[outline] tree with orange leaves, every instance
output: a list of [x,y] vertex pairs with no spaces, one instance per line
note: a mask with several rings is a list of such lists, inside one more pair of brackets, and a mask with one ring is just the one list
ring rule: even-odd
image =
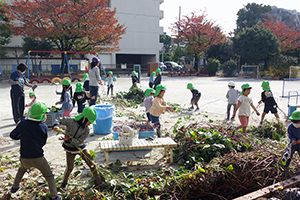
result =
[[270,29],[273,34],[279,39],[281,44],[280,46],[281,52],[285,52],[284,53],[296,51],[299,46],[299,42],[300,38],[299,33],[295,27],[291,27],[287,26],[284,22],[278,22],[274,19],[264,19],[260,25]]
[[195,63],[194,68],[197,69],[199,59],[210,46],[219,44],[220,43],[225,42],[225,36],[222,32],[220,28],[213,22],[205,18],[207,17],[205,13],[200,14],[202,15],[196,15],[193,11],[190,16],[185,16],[180,20],[175,23],[172,29],[173,32],[176,36],[176,42],[182,42],[184,45],[186,50],[193,54],[195,57]]
[[11,0],[11,7],[6,10],[10,19],[15,20],[11,29],[15,35],[50,41],[56,46],[58,50],[63,51],[118,51],[119,49],[118,45],[122,35],[125,34],[126,29],[123,25],[119,24],[117,19],[115,17],[116,10],[111,10],[108,6],[108,0],[34,0],[30,1],[26,0]]

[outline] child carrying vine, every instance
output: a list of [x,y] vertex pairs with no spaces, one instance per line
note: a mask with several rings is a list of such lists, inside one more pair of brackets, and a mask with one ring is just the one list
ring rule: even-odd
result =
[[[84,160],[89,167],[95,179],[96,185],[97,186],[101,184],[102,180],[97,169],[97,168],[92,159],[91,156],[87,150],[84,140],[88,137],[90,130],[88,126],[91,124],[95,124],[97,114],[95,109],[90,107],[85,107],[82,113],[73,118],[63,118],[61,121],[61,125],[66,125],[66,130],[64,136],[60,137],[59,140],[63,140],[63,147],[66,152],[66,157],[67,167],[64,173],[63,181],[60,187],[64,190],[67,190],[67,185],[69,177],[74,167],[75,156],[78,155]],[[60,130],[57,123],[52,130],[59,132]]]

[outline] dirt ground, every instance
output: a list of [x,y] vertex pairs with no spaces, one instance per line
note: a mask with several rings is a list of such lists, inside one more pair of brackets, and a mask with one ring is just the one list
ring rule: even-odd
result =
[[[195,88],[201,91],[202,95],[199,103],[200,111],[184,111],[180,113],[176,112],[173,113],[167,112],[161,116],[164,131],[171,132],[171,128],[179,117],[184,117],[190,115],[198,122],[205,122],[211,120],[222,123],[226,116],[226,111],[227,101],[225,97],[228,90],[227,85],[229,81],[235,81],[236,88],[240,90],[241,85],[247,82],[252,86],[251,96],[256,107],[260,99],[262,90],[261,85],[262,80],[252,79],[230,78],[206,77],[169,77],[163,76],[162,82],[167,88],[165,95],[165,101],[180,104],[181,107],[188,108],[191,97],[191,92],[185,88],[189,82],[193,83]],[[15,159],[18,160],[19,156],[19,141],[14,141],[9,138],[9,134],[16,126],[13,121],[10,97],[10,85],[4,81],[0,86],[0,100],[1,104],[0,113],[0,151],[3,157],[7,155],[10,157],[16,155]],[[139,169],[142,165],[148,168],[155,168],[163,165],[167,165],[166,160],[163,156],[163,148],[150,151],[139,151],[113,152],[109,153],[109,160],[114,163],[118,159],[122,162],[133,161],[134,165],[133,170]],[[61,146],[61,142],[53,131],[49,129],[49,137],[44,149],[46,159],[55,167],[55,173],[61,173],[65,168],[65,153]],[[61,90],[61,85],[53,85],[44,83],[38,85],[36,92],[37,98],[49,107],[55,104],[60,97],[54,93]],[[288,111],[288,99],[279,97],[282,95],[282,81],[270,80],[270,86],[280,109],[279,114],[282,121],[286,121],[286,115]],[[112,138],[112,134],[106,135],[101,135],[93,134],[93,128],[91,125],[91,134],[86,141],[88,149],[96,151],[96,163],[105,164],[104,153],[100,151],[99,142],[104,138]],[[124,121],[129,120],[128,115],[134,113],[137,115],[144,113],[144,107],[140,105],[139,109],[127,108],[124,110],[116,108],[116,112],[128,113],[121,117],[114,116],[113,121],[113,126],[120,121]],[[131,85],[131,78],[125,75],[117,79],[114,87],[115,93],[121,91],[128,91]],[[252,113],[250,120],[250,125],[258,125],[261,118]],[[144,91],[148,85],[148,77],[143,76],[139,85]],[[16,170],[5,170],[0,173],[0,180],[8,174],[15,175]],[[25,89],[26,103],[28,103],[29,99],[28,95],[31,89],[27,88]],[[265,119],[275,119],[273,115],[268,114]],[[263,105],[257,107],[259,112],[262,113]],[[77,107],[72,111],[72,116],[76,115]],[[238,120],[235,120],[234,125],[239,125]],[[101,90],[106,91],[106,85]],[[74,89],[76,83],[72,83]]]

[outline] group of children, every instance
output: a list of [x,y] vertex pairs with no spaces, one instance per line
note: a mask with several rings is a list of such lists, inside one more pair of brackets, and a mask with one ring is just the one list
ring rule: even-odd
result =
[[[231,81],[228,85],[229,89],[226,95],[227,100],[228,98],[227,112],[227,116],[226,120],[228,121],[230,117],[230,110],[233,105],[233,114],[231,118],[232,122],[234,119],[238,110],[238,115],[241,125],[236,128],[238,129],[242,128],[244,134],[249,122],[249,118],[251,114],[250,107],[255,111],[257,115],[261,115],[254,106],[252,100],[249,96],[252,88],[247,82],[241,86],[242,90],[241,92],[235,89],[235,83]],[[261,99],[258,104],[264,103],[264,108],[259,126],[263,125],[263,122],[266,114],[270,112],[274,115],[279,123],[279,117],[277,109],[278,106],[271,91],[270,85],[268,81],[263,81],[262,84],[263,91],[261,94]]]
[[[238,110],[238,115],[241,125],[236,128],[238,129],[242,128],[244,134],[246,133],[246,129],[248,125],[250,114],[250,108],[251,106],[258,116],[260,114],[254,106],[252,100],[249,96],[252,88],[248,83],[241,85],[242,91],[241,93],[235,89],[235,83],[230,81],[228,85],[229,89],[226,95],[228,100],[227,113],[227,120],[229,120],[230,114],[230,109],[233,105],[234,111],[231,119],[234,120],[235,116]],[[284,165],[285,169],[288,169],[295,151],[297,151],[300,156],[300,111],[295,110],[289,118],[291,122],[288,127],[288,134],[290,141],[288,146],[282,159],[284,161]],[[277,108],[279,108],[275,100],[268,81],[263,81],[261,85],[263,91],[261,94],[261,99],[258,104],[264,103],[264,107],[259,126],[262,126],[264,121],[265,116],[270,112],[275,116],[278,124],[280,121]]]

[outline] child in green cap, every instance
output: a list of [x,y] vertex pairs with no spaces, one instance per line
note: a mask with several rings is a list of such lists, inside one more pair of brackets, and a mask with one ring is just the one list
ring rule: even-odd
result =
[[270,89],[270,86],[268,81],[263,81],[261,87],[262,85],[263,90],[264,90],[261,94],[261,100],[257,103],[261,104],[263,101],[264,105],[264,110],[261,117],[260,126],[262,125],[266,114],[269,113],[270,110],[272,114],[274,114],[279,124],[279,117],[277,109],[278,106],[276,102]]
[[57,200],[62,199],[61,196],[57,195],[57,189],[55,181],[54,176],[48,163],[44,155],[43,146],[46,144],[48,135],[47,134],[48,126],[43,122],[46,120],[47,114],[49,111],[46,105],[39,102],[32,105],[30,114],[28,119],[21,121],[14,130],[10,133],[10,137],[15,140],[20,140],[20,160],[21,164],[15,177],[14,182],[8,195],[10,199],[11,194],[16,192],[21,188],[20,183],[24,175],[29,169],[33,167],[38,169],[42,173],[46,180],[48,184],[51,199],[55,199]]
[[153,83],[153,88],[156,89],[157,85],[161,84],[161,78],[162,80],[161,73],[161,69],[159,68],[157,68],[155,72],[156,73],[156,77]]
[[[82,113],[73,118],[65,117],[61,118],[60,124],[66,126],[66,130],[64,136],[60,137],[59,140],[63,140],[63,147],[66,152],[66,157],[67,167],[65,171],[63,181],[60,187],[64,190],[67,190],[67,185],[69,177],[74,167],[74,160],[77,155],[81,155],[80,156],[86,163],[89,167],[95,179],[96,185],[99,185],[102,181],[100,176],[85,145],[84,140],[88,137],[90,130],[88,126],[96,123],[97,114],[95,109],[90,107],[85,107]],[[53,130],[59,132],[59,121],[54,126]]]
[[63,110],[64,111],[63,116],[68,117],[70,117],[73,108],[72,95],[72,90],[71,81],[67,79],[64,79],[62,83],[62,92],[56,92],[56,94],[61,94],[61,96],[60,101],[56,102],[55,105],[62,104],[61,110]]
[[147,120],[148,125],[151,121],[149,110],[151,107],[154,99],[154,95],[155,91],[153,88],[148,88],[147,90],[146,88],[144,99],[143,101],[145,106],[145,111],[147,116],[148,122]]
[[196,89],[194,87],[192,83],[188,83],[187,85],[187,89],[188,89],[192,92],[191,107],[188,109],[190,110],[194,109],[194,104],[196,107],[195,111],[198,111],[199,110],[198,103],[199,100],[201,96],[201,92],[200,92]]
[[35,103],[39,102],[36,98],[36,96],[34,92],[30,92],[29,95],[29,97],[31,101],[27,104],[26,103],[25,107],[28,107],[27,119],[29,117],[30,111],[31,106]]
[[288,127],[288,131],[289,139],[290,139],[289,146],[286,150],[283,156],[282,161],[286,162],[285,163],[285,167],[287,167],[289,166],[293,156],[294,152],[297,151],[300,156],[300,111],[297,110],[293,112],[289,119],[291,120],[291,122]]
[[253,104],[252,99],[249,97],[248,97],[251,91],[252,87],[247,83],[241,86],[242,90],[241,95],[238,99],[238,103],[234,112],[232,116],[234,118],[236,114],[237,110],[239,110],[238,116],[241,123],[241,125],[236,128],[238,129],[242,128],[244,134],[245,133],[246,135],[246,129],[248,125],[249,121],[250,114],[250,107],[252,107],[254,111],[255,111],[257,115],[261,115],[260,114],[256,109]]
[[149,80],[149,88],[152,88],[153,86],[154,78],[155,74],[154,70],[150,75]]
[[84,109],[86,100],[89,100],[90,99],[86,94],[83,88],[82,83],[78,82],[76,83],[76,87],[73,97],[73,105],[75,106],[76,101],[78,106],[77,111],[79,114],[82,113],[83,109]]
[[107,92],[107,97],[109,94],[110,88],[111,90],[111,96],[113,96],[113,87],[114,87],[113,83],[114,77],[113,78],[113,73],[114,72],[110,71],[106,74],[108,74],[108,76],[105,80],[106,83],[107,81],[107,88],[108,86]]
[[84,81],[83,87],[85,91],[89,91],[89,77],[88,73],[85,73],[83,79],[83,83]]
[[131,80],[132,78],[132,87],[136,87],[136,83],[139,83],[139,80],[137,76],[136,71],[132,71]]
[[166,87],[166,86],[160,84],[158,85],[157,85],[154,96],[155,96],[153,103],[150,109],[149,110],[151,121],[154,125],[156,129],[157,137],[161,137],[161,131],[160,129],[161,125],[159,120],[159,116],[166,110],[173,111],[173,108],[171,107],[165,106],[164,103],[163,97],[165,93]]

